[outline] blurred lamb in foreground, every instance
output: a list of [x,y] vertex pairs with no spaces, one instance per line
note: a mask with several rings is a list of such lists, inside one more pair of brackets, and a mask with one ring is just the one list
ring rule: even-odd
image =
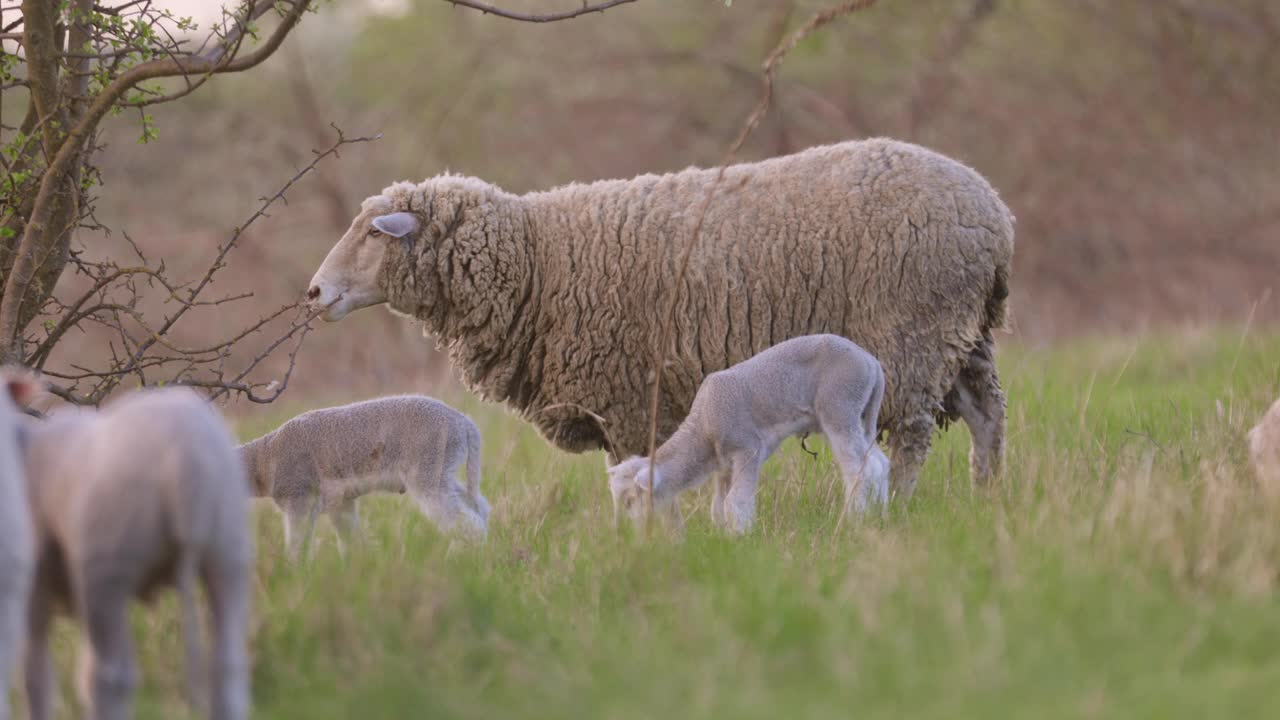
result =
[[1270,494],[1280,495],[1280,399],[1277,399],[1256,426],[1248,434],[1248,439],[1251,459],[1258,479],[1264,490]]
[[29,419],[22,413],[30,399],[39,392],[39,382],[35,375],[18,368],[0,369],[0,720],[9,718],[9,685],[22,643],[27,614],[28,600],[35,562],[33,534],[26,488],[25,473],[21,457]]
[[[845,508],[862,513],[872,498],[883,505],[888,501],[889,460],[876,444],[877,418],[886,385],[879,362],[853,342],[835,335],[815,335],[790,339],[728,369],[709,374],[698,389],[689,414],[673,435],[657,449],[653,480],[654,506],[664,511],[678,493],[698,484],[711,474],[717,474],[712,513],[714,523],[738,533],[748,531],[753,523],[758,476],[761,466],[785,438],[818,431],[826,436],[844,478]],[[644,495],[649,483],[650,459],[634,456],[608,469],[614,506],[634,519],[642,515]]]
[[[26,464],[36,536],[37,570],[32,596],[27,657],[27,688],[32,720],[51,719],[54,687],[47,639],[53,615],[58,610],[74,614],[87,633],[79,689],[93,719],[114,720],[130,717],[130,701],[137,681],[128,610],[135,597],[147,602],[162,586],[176,586],[182,606],[190,700],[216,720],[241,720],[249,715],[250,679],[246,645],[253,571],[253,548],[248,519],[248,484],[230,433],[215,410],[190,389],[170,388],[129,393],[107,404],[101,411],[63,410],[40,422],[30,422]],[[194,584],[202,582],[213,620],[213,648],[210,654],[211,707],[207,698]]]
[[[303,413],[264,436],[240,446],[255,497],[270,497],[284,515],[287,553],[295,559],[301,545],[310,537],[318,512],[328,513],[341,539],[351,538],[358,529],[358,497],[373,492],[409,492],[424,514],[440,528],[469,540],[480,540],[486,535],[489,504],[479,491],[481,439],[478,429],[468,417],[439,401],[424,396],[408,395],[387,397]],[[455,477],[465,461],[466,487]]]

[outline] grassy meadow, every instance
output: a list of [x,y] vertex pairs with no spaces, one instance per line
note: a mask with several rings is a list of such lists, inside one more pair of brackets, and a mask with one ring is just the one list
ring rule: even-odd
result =
[[[960,425],[939,436],[912,504],[860,523],[839,523],[837,476],[824,445],[816,462],[789,440],[764,470],[756,531],[740,540],[722,536],[710,527],[706,488],[686,501],[687,528],[682,538],[614,530],[600,453],[573,457],[550,448],[516,417],[467,396],[447,398],[472,415],[486,437],[484,491],[493,506],[489,541],[481,552],[453,551],[402,495],[367,498],[361,509],[368,540],[343,562],[327,524],[320,524],[310,563],[298,569],[284,564],[280,520],[270,508],[255,506],[260,572],[252,644],[255,718],[711,718],[1272,717],[1280,703],[1280,488],[1258,488],[1246,465],[1243,434],[1280,390],[1280,336],[1217,330],[1151,339],[1088,341],[1046,350],[1003,346],[999,358],[1010,399],[1007,472],[998,490],[975,492],[968,483],[966,430]],[[139,695],[139,718],[183,718],[180,637],[173,598],[164,598],[157,613],[136,613],[144,686]],[[239,424],[241,437],[252,437],[310,405],[297,395]],[[71,708],[72,635],[64,625],[58,638],[64,713]]]

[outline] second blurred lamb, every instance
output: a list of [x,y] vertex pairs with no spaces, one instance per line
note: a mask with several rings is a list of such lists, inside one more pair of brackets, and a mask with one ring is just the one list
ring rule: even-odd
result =
[[[424,396],[408,395],[387,397],[302,413],[272,432],[240,446],[255,496],[272,498],[285,517],[285,543],[290,557],[296,559],[300,546],[309,539],[317,514],[328,513],[342,540],[351,538],[358,528],[357,498],[372,492],[408,492],[425,515],[444,532],[479,541],[486,535],[489,506],[479,489],[481,436],[471,419],[440,401]],[[465,486],[456,476],[465,462]]]

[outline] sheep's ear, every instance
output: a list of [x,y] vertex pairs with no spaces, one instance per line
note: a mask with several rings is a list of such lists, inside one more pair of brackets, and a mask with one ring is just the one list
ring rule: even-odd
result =
[[20,408],[28,408],[33,401],[45,392],[45,384],[36,373],[22,368],[8,367],[0,371],[0,379],[3,383],[4,388],[14,403]]
[[614,470],[609,470],[609,484],[611,491],[615,494],[622,493],[634,486],[634,477],[623,474],[624,475],[615,474]]
[[376,217],[372,220],[372,226],[384,234],[397,238],[403,238],[417,231],[420,226],[420,221],[416,215],[406,212],[397,212]]

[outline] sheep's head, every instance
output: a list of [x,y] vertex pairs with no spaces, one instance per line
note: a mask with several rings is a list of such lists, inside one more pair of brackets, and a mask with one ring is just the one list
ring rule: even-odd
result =
[[354,310],[387,302],[387,296],[379,280],[379,274],[392,244],[412,246],[422,227],[422,219],[415,213],[395,210],[385,196],[376,196],[365,201],[361,211],[342,238],[332,249],[313,278],[307,296],[313,309],[325,309],[323,320],[338,321]]
[[[644,518],[645,506],[645,496],[649,489],[649,480],[650,460],[645,457],[634,456],[608,468],[609,484],[613,501],[615,522],[620,515],[624,515],[633,521],[639,521]],[[655,479],[660,479],[662,475],[657,475]],[[656,491],[657,483],[653,485]]]

